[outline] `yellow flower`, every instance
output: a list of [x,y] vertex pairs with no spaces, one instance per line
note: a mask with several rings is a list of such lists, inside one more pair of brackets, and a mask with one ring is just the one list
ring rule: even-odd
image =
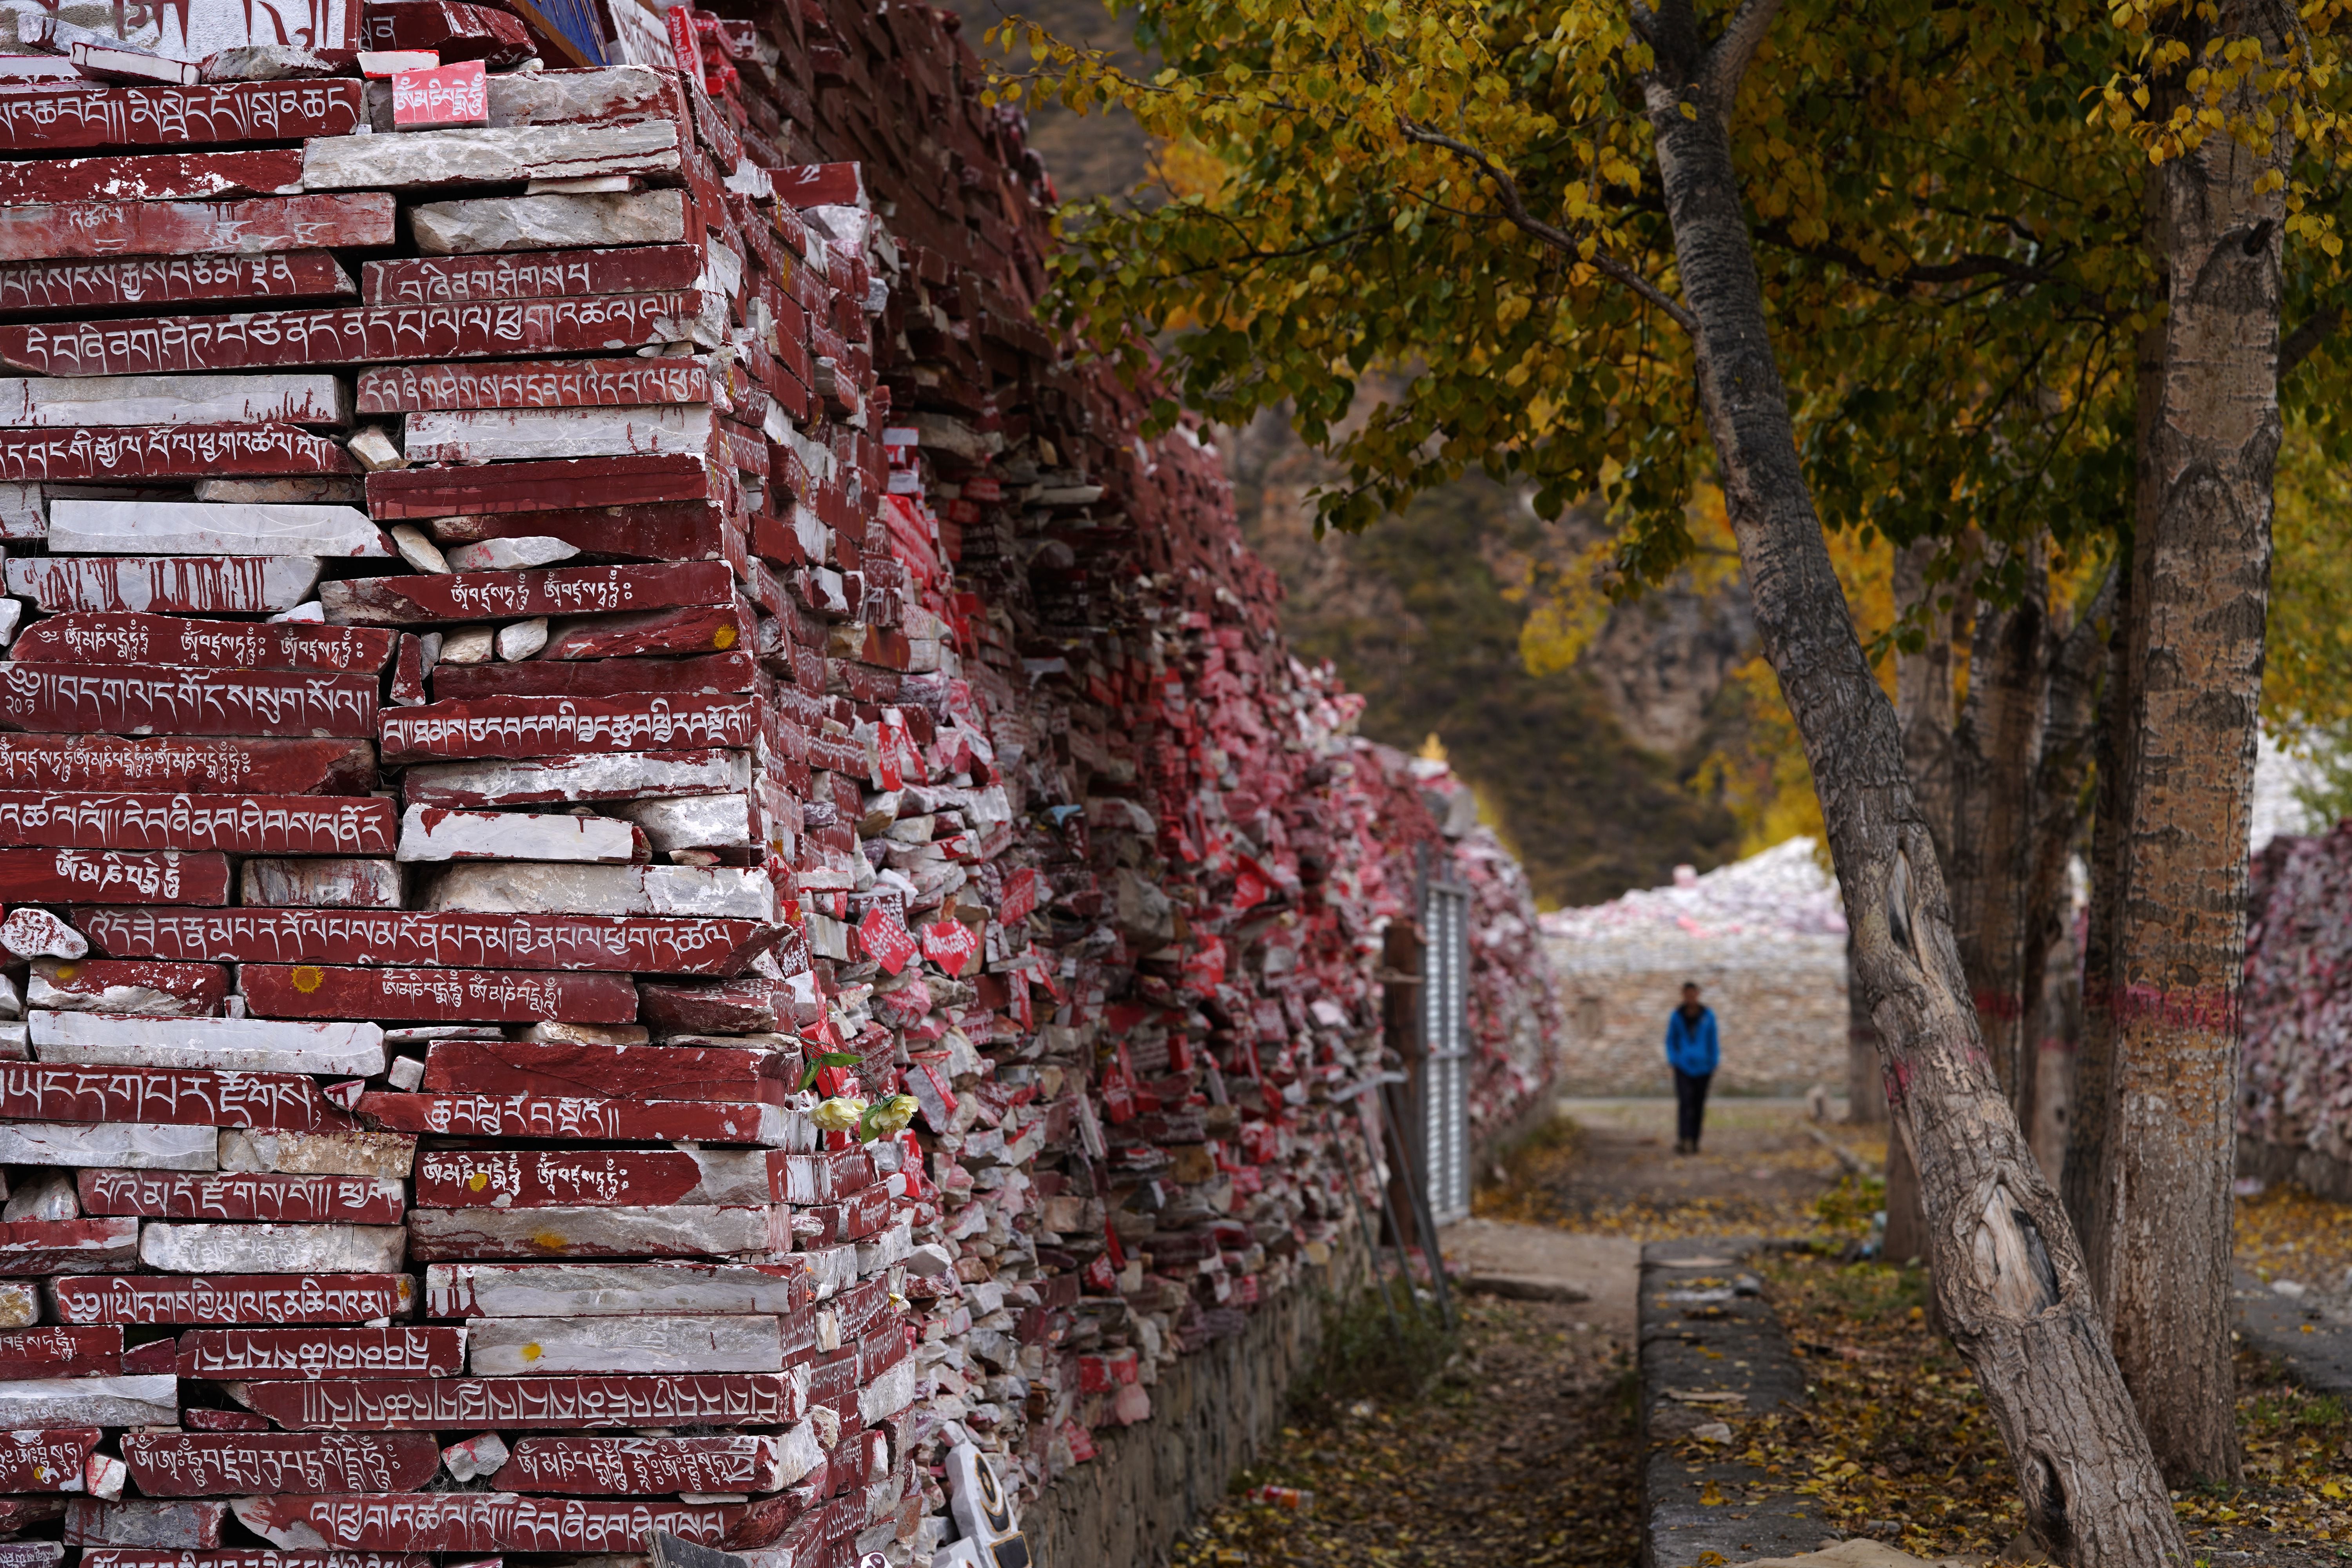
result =
[[894,1135],[909,1125],[919,1108],[919,1102],[911,1095],[898,1094],[881,1101],[872,1111],[868,1125],[877,1138]]
[[814,1126],[827,1131],[847,1131],[856,1127],[866,1108],[866,1102],[859,1098],[835,1097],[824,1100],[815,1107],[811,1114]]

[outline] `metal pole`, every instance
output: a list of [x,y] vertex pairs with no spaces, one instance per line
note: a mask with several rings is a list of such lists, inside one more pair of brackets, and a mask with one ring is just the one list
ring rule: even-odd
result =
[[[1433,1289],[1443,1323],[1449,1331],[1456,1326],[1433,1219],[1425,1193],[1404,1150],[1402,1130],[1394,1115],[1386,1115],[1391,1139],[1396,1148],[1423,1255],[1431,1269]],[[1383,1109],[1387,1111],[1392,1105],[1389,1084],[1382,1084]]]

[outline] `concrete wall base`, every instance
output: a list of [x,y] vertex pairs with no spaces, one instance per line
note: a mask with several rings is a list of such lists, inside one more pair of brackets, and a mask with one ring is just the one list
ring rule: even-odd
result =
[[1244,1331],[1162,1369],[1150,1391],[1153,1415],[1135,1427],[1095,1433],[1098,1457],[1054,1480],[1023,1517],[1023,1531],[1041,1568],[1166,1568],[1176,1536],[1224,1500],[1233,1475],[1252,1463],[1282,1424],[1288,1389],[1312,1364],[1320,1349],[1325,1310],[1366,1283],[1360,1241],[1336,1249],[1331,1264],[1307,1271],[1303,1282],[1251,1315]]

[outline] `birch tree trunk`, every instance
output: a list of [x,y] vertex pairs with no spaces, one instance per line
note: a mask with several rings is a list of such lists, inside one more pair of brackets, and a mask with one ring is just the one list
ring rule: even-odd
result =
[[2099,1568],[2185,1563],[2185,1548],[2164,1487],[2118,1372],[2064,1211],[2033,1160],[1986,1058],[1955,942],[1934,845],[1906,773],[1900,728],[1864,656],[1801,468],[1784,385],[1778,373],[1729,143],[1728,120],[1740,79],[1776,8],[1770,0],[1746,0],[1717,40],[1706,39],[1689,0],[1633,12],[1655,55],[1643,85],[1696,353],[1696,381],[1765,649],[1804,741],[1856,942],[1857,974],[1879,1027],[1893,1112],[1912,1131],[1931,1234],[1938,1302],[1958,1345],[1975,1371],[2018,1468],[2028,1523],[2063,1561]]
[[[2284,169],[2293,143],[2283,121],[2273,138],[2252,149],[2223,131],[2149,173],[2161,188],[2160,258],[2168,296],[2158,405],[2147,426],[2150,515],[2136,543],[2130,661],[2134,684],[2118,899],[2103,1239],[2116,1352],[2168,1480],[2236,1479],[2240,1468],[2230,1335],[2231,1205],[2239,997],[2244,949],[2249,826],[2268,586],[2273,464],[2281,436],[2276,388],[2284,193],[2260,189],[2265,174]],[[2288,48],[2294,18],[2259,0],[2223,0],[2209,25],[2214,37],[2262,38],[2269,59]],[[2227,95],[2221,111],[2233,123],[2248,122],[2264,100],[2251,84]]]

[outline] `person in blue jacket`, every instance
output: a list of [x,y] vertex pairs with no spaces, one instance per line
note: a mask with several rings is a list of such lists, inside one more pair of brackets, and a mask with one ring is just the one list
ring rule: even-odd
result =
[[1678,1107],[1676,1153],[1695,1154],[1698,1152],[1706,1093],[1720,1056],[1716,1016],[1699,1002],[1700,987],[1687,981],[1682,987],[1682,1004],[1670,1015],[1665,1036],[1665,1053],[1673,1073]]

